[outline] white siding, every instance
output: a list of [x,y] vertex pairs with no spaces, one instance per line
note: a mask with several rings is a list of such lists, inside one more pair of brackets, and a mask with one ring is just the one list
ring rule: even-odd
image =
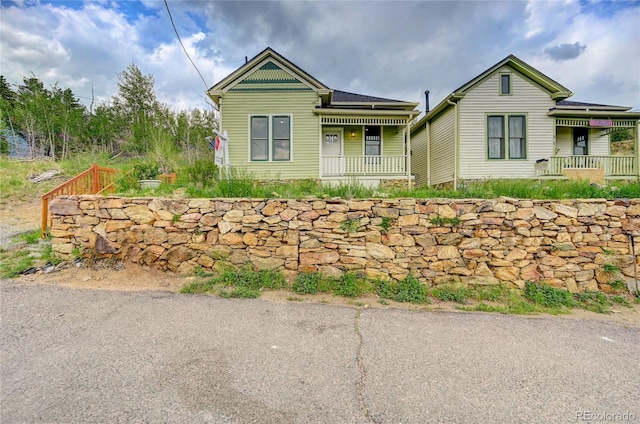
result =
[[[606,156],[610,155],[610,149],[609,136],[601,129],[590,129],[588,137],[589,151],[589,155],[596,156]],[[570,127],[558,127],[556,131],[556,147],[558,150],[557,156],[569,156],[573,155],[573,129]]]
[[606,156],[610,155],[610,150],[609,135],[605,133],[603,129],[590,129],[588,138],[589,146],[589,154],[595,156]]
[[[550,157],[553,153],[554,131],[554,119],[546,115],[554,103],[546,91],[509,67],[505,66],[469,90],[459,104],[460,110],[459,135],[460,143],[459,152],[460,168],[460,179],[509,178],[531,178],[535,176],[535,167],[536,160]],[[518,114],[526,116],[527,127],[526,132],[527,154],[526,159],[511,159],[491,160],[487,159],[486,120],[488,114]],[[499,95],[500,73],[511,73],[512,95]]]
[[455,170],[455,110],[452,106],[434,119],[430,125],[430,137],[431,141],[430,158],[430,184],[435,185],[447,182],[453,181]]
[[427,168],[428,155],[427,142],[427,133],[426,129],[423,129],[419,132],[411,137],[411,169],[412,173],[415,177],[415,182],[416,186],[421,186],[428,183]]
[[554,152],[554,156],[569,156],[573,155],[573,144],[572,127],[558,127],[556,130],[556,145],[557,153]]

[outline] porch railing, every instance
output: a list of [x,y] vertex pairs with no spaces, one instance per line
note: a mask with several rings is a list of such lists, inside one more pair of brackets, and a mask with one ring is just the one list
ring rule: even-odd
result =
[[406,156],[402,155],[398,156],[366,156],[322,156],[322,170],[324,176],[339,175],[406,175]]
[[86,170],[48,192],[42,195],[42,219],[41,223],[42,229],[42,236],[44,237],[47,230],[49,218],[48,207],[51,200],[61,195],[94,194],[105,192],[114,192],[113,182],[117,170],[100,166],[93,164],[90,168]]
[[633,176],[637,175],[637,161],[635,156],[573,156],[561,157],[555,156],[551,157],[546,170],[543,174],[550,175],[562,175],[562,170],[566,168],[577,168],[581,169],[590,168],[600,168],[605,170],[605,176]]

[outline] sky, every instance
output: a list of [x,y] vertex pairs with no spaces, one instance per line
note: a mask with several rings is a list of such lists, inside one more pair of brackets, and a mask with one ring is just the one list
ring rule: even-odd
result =
[[419,109],[424,110],[424,91],[429,89],[431,106],[511,53],[574,92],[570,100],[631,107],[640,111],[640,1],[590,1],[582,0],[520,1],[167,1],[178,33],[195,68],[180,45],[163,0],[118,1],[112,0],[80,1],[0,0],[0,74],[16,85],[33,73],[46,84],[71,88],[83,104],[107,102],[117,93],[118,76],[133,62],[145,75],[153,75],[158,99],[175,110],[210,107],[204,91],[269,46],[330,88],[361,94],[420,103]]

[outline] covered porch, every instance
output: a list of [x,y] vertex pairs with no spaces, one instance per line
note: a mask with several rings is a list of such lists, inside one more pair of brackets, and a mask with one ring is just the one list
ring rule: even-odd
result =
[[[593,105],[589,107],[578,104],[581,106],[566,106],[562,108],[552,109],[549,113],[555,120],[554,154],[550,156],[544,167],[540,167],[539,174],[549,176],[564,176],[568,170],[580,170],[597,169],[604,171],[604,178],[627,178],[640,176],[638,142],[638,121],[640,113],[636,112],[627,112],[628,108],[620,107],[616,111],[614,106]],[[633,140],[633,154],[612,154],[611,143],[611,134],[625,130]]]
[[346,182],[356,180],[374,185],[386,180],[406,180],[410,186],[412,180],[410,160],[407,153],[411,151],[409,124],[418,111],[408,111],[374,110],[370,111],[338,110],[334,109],[318,111],[321,126],[320,139],[320,177],[323,181]]

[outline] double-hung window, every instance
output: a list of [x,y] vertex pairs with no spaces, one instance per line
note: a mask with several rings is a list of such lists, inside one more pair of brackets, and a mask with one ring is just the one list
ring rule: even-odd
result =
[[254,115],[250,117],[250,161],[287,161],[291,160],[291,117],[288,115]]
[[488,159],[504,159],[505,157],[504,119],[504,116],[488,116],[487,126],[488,140]]
[[526,159],[527,155],[526,150],[526,117],[523,115],[489,115],[487,118],[487,152],[489,159],[504,159],[507,157],[510,159]]
[[381,160],[378,158],[373,158],[369,156],[375,156],[379,157],[382,153],[382,147],[381,126],[365,126],[364,154],[368,157],[365,158],[365,163],[370,165],[379,164]]
[[511,93],[511,75],[509,74],[500,74],[500,94],[503,95],[510,95]]

